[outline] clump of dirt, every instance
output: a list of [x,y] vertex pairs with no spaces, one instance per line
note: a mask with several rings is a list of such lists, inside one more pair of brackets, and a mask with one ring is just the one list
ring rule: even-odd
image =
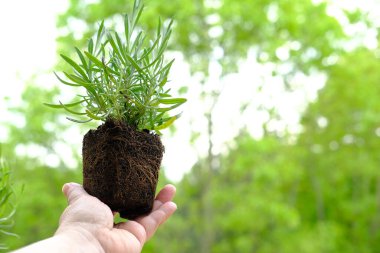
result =
[[152,210],[164,148],[159,136],[148,131],[138,131],[133,127],[122,122],[118,122],[108,119],[105,123],[101,125],[95,130],[91,130],[87,132],[83,139],[83,185],[85,190],[91,195],[95,196],[110,207],[112,211],[119,212],[121,217],[129,219],[133,219],[141,215],[147,214]]

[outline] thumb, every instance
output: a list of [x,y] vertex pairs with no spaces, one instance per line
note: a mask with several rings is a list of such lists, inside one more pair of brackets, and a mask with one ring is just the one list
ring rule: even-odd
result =
[[83,189],[82,185],[75,183],[67,183],[63,185],[62,191],[66,197],[69,205],[71,204],[81,197],[87,195],[86,191]]

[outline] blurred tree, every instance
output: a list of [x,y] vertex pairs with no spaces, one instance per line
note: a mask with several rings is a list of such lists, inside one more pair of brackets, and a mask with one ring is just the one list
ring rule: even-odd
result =
[[[215,174],[209,193],[215,211],[208,224],[215,233],[210,252],[310,252],[377,252],[379,247],[380,223],[379,165],[380,135],[380,102],[380,85],[379,62],[376,52],[361,48],[342,56],[339,62],[329,70],[330,77],[324,89],[320,91],[318,99],[310,105],[304,115],[302,124],[303,130],[296,141],[289,142],[288,138],[268,135],[256,141],[244,132],[234,141],[232,149],[221,159],[221,167]],[[201,228],[201,209],[199,200],[202,196],[200,171],[202,166],[202,160],[184,178],[179,186],[178,204],[180,208],[166,228],[149,246],[145,252],[199,252],[201,246],[195,243],[203,236]],[[180,245],[171,241],[173,237],[180,239]]]
[[[333,17],[326,13],[328,4],[324,2],[316,3],[310,0],[297,0],[290,3],[286,0],[244,1],[206,1],[202,0],[192,1],[187,0],[179,1],[157,1],[151,0],[146,2],[146,9],[142,18],[143,28],[153,32],[159,17],[165,19],[173,18],[175,22],[175,32],[171,41],[172,49],[183,53],[195,72],[201,72],[207,77],[210,63],[217,60],[222,66],[224,74],[236,71],[238,62],[247,56],[250,49],[257,48],[257,58],[263,61],[282,62],[289,61],[295,69],[307,71],[311,68],[322,67],[325,59],[331,55],[338,53],[337,41],[345,38],[341,24]],[[88,38],[92,36],[101,20],[111,18],[110,22],[121,18],[120,14],[127,12],[131,9],[133,1],[119,0],[111,2],[103,0],[87,3],[83,1],[71,0],[67,12],[61,15],[57,25],[63,29],[65,35],[58,39],[62,50],[72,53],[72,45],[83,45]],[[84,29],[78,32],[79,25]],[[285,53],[286,57],[281,54],[279,50]],[[309,26],[312,22],[315,26]]]
[[299,138],[299,143],[309,152],[303,159],[303,165],[307,170],[311,182],[309,206],[315,206],[309,217],[316,217],[319,222],[339,225],[340,232],[345,239],[346,248],[341,249],[345,252],[376,252],[379,247],[380,231],[380,174],[379,170],[380,130],[380,72],[380,61],[377,53],[364,48],[360,48],[343,57],[330,71],[330,78],[325,88],[319,94],[318,100],[310,106],[303,118],[304,131]]
[[[23,156],[30,161],[34,161],[32,165],[43,165],[44,161],[41,160],[42,156],[55,155],[59,152],[55,147],[58,142],[67,143],[66,137],[63,133],[67,132],[69,128],[69,124],[64,115],[58,114],[44,106],[42,103],[57,95],[58,88],[50,89],[32,84],[35,82],[32,78],[27,84],[22,94],[22,103],[16,107],[10,105],[9,110],[13,115],[13,120],[3,121],[0,123],[8,129],[8,135],[4,147],[4,153],[13,167],[18,168],[25,166],[25,162]],[[67,168],[66,161],[68,157],[58,156],[55,167]],[[81,155],[76,153],[78,152],[72,152],[78,159]],[[78,147],[70,147],[74,149]]]

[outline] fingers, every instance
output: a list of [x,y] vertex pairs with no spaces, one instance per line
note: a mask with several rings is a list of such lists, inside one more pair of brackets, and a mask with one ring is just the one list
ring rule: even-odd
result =
[[146,240],[150,239],[156,231],[158,227],[162,224],[176,211],[177,207],[175,203],[171,201],[174,197],[176,189],[173,185],[166,185],[158,194],[155,201],[154,205],[153,210],[150,214],[144,217],[138,218],[136,221],[141,224],[144,228],[146,232]]
[[169,185],[165,185],[165,187],[157,194],[156,199],[157,200],[162,202],[163,203],[170,201],[173,199],[176,191],[176,187],[175,189],[174,185],[168,184]]
[[172,200],[176,192],[176,188],[172,185],[167,185],[157,194],[153,207],[153,211],[159,208],[162,204]]
[[172,200],[175,194],[176,190],[175,186],[168,184],[170,185],[166,185],[158,194],[157,193],[156,200],[159,200],[164,203]]
[[69,206],[70,205],[82,196],[84,196],[88,195],[81,185],[76,183],[67,183],[63,186],[62,190],[68,201]]
[[115,225],[115,228],[125,230],[132,234],[139,242],[142,246],[147,240],[147,234],[144,227],[139,223],[136,221],[130,220],[130,221],[119,223]]
[[134,221],[130,221],[123,223],[116,224],[116,228],[122,229],[126,230],[135,236],[142,245],[153,236],[157,229],[162,224],[176,211],[177,207],[175,203],[171,202],[167,202],[162,204],[159,208],[151,213],[147,216],[139,218]]
[[171,202],[176,192],[176,188],[172,185],[166,185],[158,194],[155,201],[154,205],[153,210],[149,215],[139,218],[134,221],[129,221],[124,223],[120,223],[116,225],[117,228],[126,230],[133,234],[140,242],[142,245],[153,236],[157,229],[162,224],[176,211],[177,207],[175,203]]
[[159,226],[162,224],[176,211],[177,207],[175,203],[170,201],[163,204],[156,210],[151,213],[147,216],[140,218],[139,217],[136,221],[141,224],[144,228],[146,232],[146,240],[149,240],[154,234]]

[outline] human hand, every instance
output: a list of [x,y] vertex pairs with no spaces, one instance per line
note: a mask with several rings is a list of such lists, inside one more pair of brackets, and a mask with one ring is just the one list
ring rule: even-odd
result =
[[171,202],[175,193],[175,187],[171,185],[166,185],[158,194],[155,200],[152,212],[146,216],[140,217],[135,220],[114,224],[114,216],[109,207],[96,198],[87,194],[81,185],[74,183],[64,184],[63,191],[68,200],[68,205],[61,217],[59,227],[55,235],[63,237],[70,243],[79,247],[86,245],[92,249],[84,252],[95,252],[116,253],[120,252],[127,253],[135,253],[140,252],[145,242],[151,238],[159,226],[169,218],[177,208],[175,203]]

